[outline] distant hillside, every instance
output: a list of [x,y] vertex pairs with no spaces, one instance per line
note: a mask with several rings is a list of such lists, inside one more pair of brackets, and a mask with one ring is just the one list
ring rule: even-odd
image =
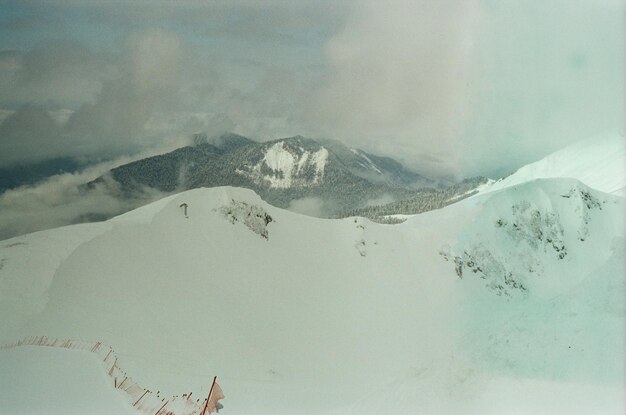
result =
[[390,216],[396,215],[413,215],[441,208],[469,197],[477,193],[477,188],[482,185],[488,182],[488,179],[483,177],[477,177],[464,180],[460,183],[438,190],[430,188],[425,188],[417,190],[414,195],[408,198],[381,205],[374,205],[360,208],[352,209],[342,212],[337,216],[340,218],[354,216],[359,216],[366,217],[374,221],[384,223],[397,223],[403,220],[391,217]]
[[[276,206],[286,208],[294,201],[305,198],[314,198],[323,204],[322,216],[329,216],[345,210],[364,206],[371,200],[383,197],[395,199],[405,199],[414,195],[416,190],[429,186],[438,186],[437,182],[409,170],[391,158],[380,157],[355,149],[351,149],[336,141],[319,142],[299,136],[286,138],[260,143],[235,134],[227,134],[212,140],[199,133],[194,139],[194,145],[181,148],[169,153],[139,160],[111,170],[110,175],[123,197],[129,197],[149,187],[164,192],[176,192],[202,187],[231,186],[242,187],[254,190],[266,201]],[[104,176],[90,183],[89,186],[108,183]]]
[[393,186],[397,186],[413,188],[417,189],[427,187],[437,188],[441,187],[445,184],[416,173],[408,169],[397,161],[389,157],[383,157],[372,154],[359,149],[349,148],[342,143],[336,140],[320,140],[320,143],[339,157],[347,168],[354,174],[375,183],[381,183]]

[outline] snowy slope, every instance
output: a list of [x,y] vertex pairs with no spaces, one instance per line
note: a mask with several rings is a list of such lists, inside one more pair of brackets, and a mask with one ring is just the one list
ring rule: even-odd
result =
[[617,195],[626,196],[626,142],[623,136],[616,134],[597,137],[571,145],[550,155],[539,161],[526,165],[511,175],[481,189],[481,193],[498,190],[523,183],[527,181],[542,178],[575,178],[592,188]]
[[[399,225],[379,225],[362,219],[326,220],[302,216],[267,205],[251,191],[233,188],[198,189],[172,196],[104,223],[80,225],[18,237],[0,243],[0,325],[0,345],[32,334],[103,342],[114,346],[124,367],[141,383],[170,395],[189,391],[202,396],[212,375],[218,375],[226,396],[224,414],[415,413],[581,413],[623,414],[624,407],[624,280],[624,199],[593,190],[573,179],[532,180],[414,217]],[[189,205],[186,219],[180,204]],[[18,367],[13,376],[25,376]]]
[[88,352],[70,351],[63,349],[41,348],[31,346],[12,350],[3,350],[0,355],[0,414],[75,414],[108,415],[112,414],[129,415],[137,414],[130,405],[123,401],[115,389],[111,387],[106,375],[97,359]]

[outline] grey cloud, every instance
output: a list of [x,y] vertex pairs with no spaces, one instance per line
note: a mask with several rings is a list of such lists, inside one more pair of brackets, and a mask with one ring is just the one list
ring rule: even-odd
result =
[[[255,67],[253,76],[247,77],[250,68],[242,68],[219,62],[206,63],[174,32],[157,29],[150,29],[132,33],[121,43],[118,53],[107,55],[110,69],[96,74],[90,85],[101,85],[93,95],[87,87],[80,103],[63,124],[37,129],[45,110],[56,109],[59,105],[45,105],[43,96],[34,100],[41,108],[40,114],[22,109],[18,111],[23,123],[0,124],[0,146],[4,151],[0,159],[0,165],[22,162],[38,161],[53,156],[88,156],[96,158],[110,158],[125,154],[131,154],[147,148],[171,148],[173,144],[187,144],[192,133],[202,131],[216,135],[229,130],[259,139],[267,139],[282,135],[294,135],[302,132],[303,105],[314,86],[315,70],[306,68]],[[37,65],[36,57],[43,56],[39,64],[46,64],[49,54],[29,52],[32,56],[28,65],[23,64],[24,57],[20,55],[18,64],[11,64],[14,55],[6,56],[5,72],[0,64],[0,76],[9,72],[24,82],[17,84],[13,98],[21,102],[30,98],[28,86],[62,77],[63,68],[57,65],[44,72],[33,74],[25,68]],[[86,68],[95,66],[100,60],[96,59],[89,63],[81,64]],[[240,70],[236,78],[229,78],[229,72]],[[66,47],[76,50],[80,50],[71,41]],[[239,79],[248,79],[248,85],[239,85]],[[94,52],[81,54],[86,57],[93,56]]]
[[0,125],[0,166],[15,164],[21,162],[30,162],[58,156],[66,150],[60,147],[50,146],[51,143],[57,143],[62,140],[62,130],[59,124],[43,109],[27,106],[7,116]]
[[64,42],[50,42],[42,44],[27,52],[7,51],[0,53],[0,105],[7,107],[14,106],[19,103],[25,103],[37,105],[50,105],[58,107],[67,107],[92,99],[102,86],[102,80],[113,76],[114,68],[109,64],[106,54],[96,54],[83,45],[73,41]]
[[67,130],[74,135],[92,135],[97,139],[90,142],[105,151],[121,150],[128,151],[139,144],[136,140],[142,140],[141,131],[152,114],[157,111],[171,110],[177,106],[177,95],[182,78],[181,69],[185,62],[182,42],[176,34],[159,30],[152,30],[131,35],[126,43],[126,47],[119,64],[122,75],[117,79],[106,82],[94,101],[82,105],[70,118],[67,123]]
[[[95,71],[94,78],[87,82],[94,88],[86,88],[80,76],[74,76],[97,66],[103,56],[89,60],[93,52],[73,54],[78,48],[71,42],[62,47],[53,45],[44,54],[34,50],[20,57],[15,65],[10,65],[7,60],[16,58],[12,55],[4,59],[3,73],[14,71],[10,75],[18,81],[6,93],[17,101],[36,102],[37,106],[27,105],[2,121],[0,128],[1,166],[13,163],[36,161],[60,155],[79,156],[113,157],[160,145],[167,138],[159,131],[145,131],[146,123],[157,114],[180,109],[180,91],[184,91],[183,81],[186,74],[186,67],[193,66],[179,37],[174,33],[158,30],[150,30],[130,35],[120,52],[109,64],[115,68],[105,73]],[[69,117],[63,125],[54,122],[42,102],[50,101],[50,96],[56,97],[59,103],[72,97],[84,102]],[[48,91],[33,93],[39,85],[52,85]],[[72,85],[84,95],[70,91],[60,92],[67,85]],[[59,63],[49,57],[58,50],[65,51],[59,54]],[[49,65],[48,69],[36,70],[32,68]],[[82,56],[86,57],[84,63],[78,63]],[[91,95],[97,84],[99,90]],[[113,72],[116,77],[108,77]]]
[[[66,124],[42,134],[45,117],[28,111],[34,123],[18,133],[17,124],[0,126],[0,147],[7,152],[0,162],[44,156],[45,152],[110,157],[147,148],[168,147],[183,142],[196,131],[226,128],[260,140],[296,134],[339,139],[361,148],[400,159],[419,171],[430,176],[486,174],[513,169],[577,139],[603,132],[623,131],[623,5],[617,0],[578,2],[493,2],[453,0],[321,2],[259,1],[140,1],[126,2],[61,0],[29,3],[37,13],[55,6],[59,16],[67,10],[104,26],[108,32],[126,37],[114,53],[98,51],[71,42],[40,48],[27,52],[0,51],[0,107],[15,109],[28,102],[47,110],[63,108],[62,102],[77,102]],[[158,25],[180,32],[154,29]]]
[[[34,134],[25,121],[23,131],[16,131],[17,125],[1,127],[0,146],[6,151],[0,157],[0,165],[34,161],[58,155],[110,158],[139,151],[146,148],[167,147],[185,141],[182,136],[199,132],[193,127],[217,134],[216,130],[227,127],[239,133],[259,139],[302,133],[305,104],[314,87],[316,68],[312,68],[309,54],[297,44],[309,49],[309,36],[321,36],[342,18],[332,13],[326,19],[324,11],[345,11],[345,7],[329,2],[309,2],[293,3],[284,1],[256,2],[177,2],[175,7],[169,2],[128,2],[121,8],[119,2],[90,2],[53,1],[44,3],[28,2],[33,18],[53,8],[60,17],[68,11],[114,31],[123,39],[105,51],[69,40],[44,43],[27,52],[8,52],[0,54],[0,97],[0,108],[18,109],[27,104],[47,111],[68,108],[74,110],[62,126],[50,129],[48,134]],[[199,50],[190,48],[189,32],[220,45]],[[70,22],[62,19],[52,27],[45,27],[43,31],[60,30]],[[162,24],[185,33],[185,40],[174,31],[153,28]],[[35,114],[20,110],[22,118]],[[176,120],[172,125],[160,122],[165,119]],[[296,43],[288,47],[290,37],[296,37]],[[243,57],[256,64],[241,64]],[[265,57],[264,47],[271,58]],[[277,39],[281,46],[275,49]],[[209,119],[214,125],[205,125]]]

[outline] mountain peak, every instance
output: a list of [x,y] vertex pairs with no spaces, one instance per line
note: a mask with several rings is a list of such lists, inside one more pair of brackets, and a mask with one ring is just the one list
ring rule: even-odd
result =
[[283,142],[287,146],[296,148],[301,147],[307,150],[315,150],[319,149],[323,147],[319,142],[313,139],[305,137],[301,135],[296,135],[296,136],[280,138],[266,143],[272,143]]
[[231,132],[227,132],[217,136],[210,136],[205,132],[201,132],[193,134],[192,139],[193,146],[210,145],[224,151],[231,151],[237,148],[254,143],[255,142],[245,137]]

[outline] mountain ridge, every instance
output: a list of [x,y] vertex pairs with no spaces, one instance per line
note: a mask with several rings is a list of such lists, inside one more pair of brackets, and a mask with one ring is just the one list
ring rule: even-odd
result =
[[[195,145],[181,148],[168,153],[143,159],[112,169],[110,175],[122,194],[128,197],[146,187],[165,192],[181,191],[199,187],[234,186],[252,189],[273,205],[286,208],[293,202],[305,198],[316,198],[322,201],[324,208],[323,216],[329,216],[338,211],[363,205],[369,200],[379,198],[385,195],[397,199],[408,197],[418,188],[437,183],[404,168],[401,164],[389,158],[379,157],[355,149],[351,149],[336,141],[330,145],[300,136],[281,138],[265,142],[256,142],[234,134],[223,135],[214,139],[199,134],[193,137]],[[106,185],[106,180],[102,176],[86,186]]]
[[626,141],[622,134],[607,134],[574,143],[547,156],[535,162],[525,165],[512,174],[481,188],[480,193],[495,191],[534,179],[543,178],[574,178],[592,188],[608,193],[626,196]]

